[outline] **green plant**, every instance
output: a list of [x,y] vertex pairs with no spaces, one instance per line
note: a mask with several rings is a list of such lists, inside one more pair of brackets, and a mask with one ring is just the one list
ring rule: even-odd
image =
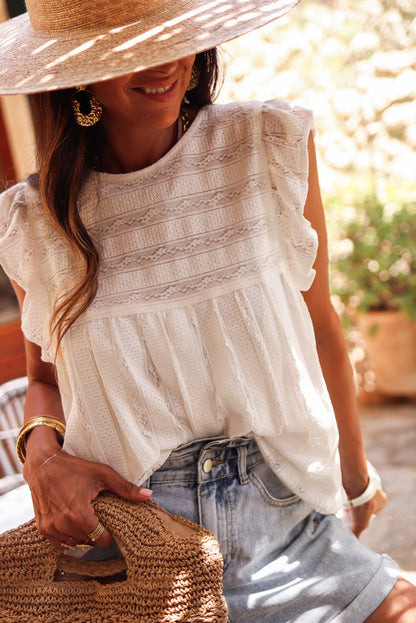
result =
[[[374,193],[363,197],[355,197],[347,207],[342,209],[342,217],[337,219],[335,227],[336,241],[331,250],[331,291],[340,304],[340,310],[344,316],[351,317],[356,311],[361,312],[385,310],[400,310],[410,317],[416,317],[416,203],[406,202],[383,202]],[[332,204],[331,217],[337,215],[337,211]]]

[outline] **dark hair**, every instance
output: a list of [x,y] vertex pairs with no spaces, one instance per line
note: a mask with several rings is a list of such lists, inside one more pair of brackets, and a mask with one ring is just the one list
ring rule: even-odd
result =
[[[103,139],[99,124],[88,128],[77,126],[73,116],[71,101],[74,89],[32,94],[38,168],[38,174],[30,178],[31,183],[38,187],[44,209],[51,224],[59,235],[64,235],[70,245],[75,258],[83,263],[82,275],[71,284],[66,284],[66,294],[58,293],[55,302],[50,327],[51,332],[56,332],[58,345],[66,332],[74,322],[91,304],[96,294],[99,259],[98,253],[79,215],[77,202],[80,191],[94,163],[100,145]],[[218,55],[216,48],[197,54],[195,64],[199,71],[198,85],[186,94],[190,107],[197,110],[214,101],[218,92],[220,80]]]
[[217,47],[198,54],[197,53],[194,65],[196,66],[199,72],[198,85],[187,93],[187,97],[190,107],[194,108],[198,110],[204,106],[214,102],[218,94],[221,84],[220,65]]

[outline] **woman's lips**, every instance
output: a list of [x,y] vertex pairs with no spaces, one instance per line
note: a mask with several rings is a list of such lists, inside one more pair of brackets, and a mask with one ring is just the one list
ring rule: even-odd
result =
[[140,90],[142,90],[147,94],[153,94],[164,93],[171,89],[173,85],[172,84],[165,87],[160,87],[156,88],[152,87],[144,87]]
[[167,85],[161,86],[152,85],[141,87],[136,87],[134,90],[138,92],[144,96],[158,101],[167,101],[175,96],[177,89],[178,81],[176,81]]

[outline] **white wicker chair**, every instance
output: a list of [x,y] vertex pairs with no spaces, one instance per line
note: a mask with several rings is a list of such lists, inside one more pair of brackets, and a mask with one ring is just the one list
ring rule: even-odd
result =
[[20,429],[23,423],[23,412],[25,397],[27,389],[27,377],[22,377],[0,385],[0,495],[15,488],[24,482],[22,474],[22,466],[17,458],[15,449],[17,436]]

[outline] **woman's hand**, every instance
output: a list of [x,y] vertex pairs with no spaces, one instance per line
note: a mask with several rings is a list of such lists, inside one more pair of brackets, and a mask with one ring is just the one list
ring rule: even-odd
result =
[[387,504],[387,495],[383,490],[378,489],[373,497],[367,503],[354,507],[345,507],[344,511],[346,515],[346,522],[350,529],[358,538],[361,534],[369,525],[373,517],[384,509]]
[[[35,437],[50,435],[50,429],[46,431],[33,431],[29,437],[27,447],[27,459],[24,466],[24,478],[30,483],[37,527],[40,533],[57,545],[65,543],[69,546],[80,544],[91,544],[87,535],[97,527],[99,520],[94,511],[92,502],[102,490],[110,490],[126,500],[135,502],[147,500],[152,495],[150,490],[141,488],[128,481],[110,467],[105,465],[83,460],[73,456],[62,450],[57,441],[50,438],[49,443],[35,444]],[[113,539],[106,528],[104,532],[93,544],[106,547]]]

